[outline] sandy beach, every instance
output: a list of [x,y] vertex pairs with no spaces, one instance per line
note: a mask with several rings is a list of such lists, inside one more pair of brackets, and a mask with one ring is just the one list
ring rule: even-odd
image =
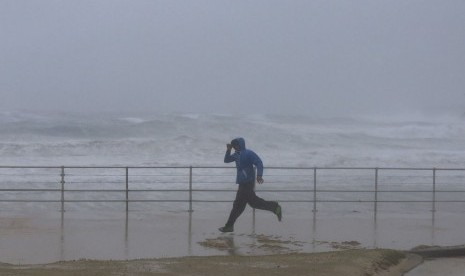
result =
[[379,250],[347,250],[335,252],[304,254],[287,254],[260,256],[212,256],[138,260],[126,261],[99,261],[85,260],[61,262],[42,265],[16,265],[0,264],[0,275],[35,275],[39,276],[70,275],[207,275],[259,275],[316,275],[320,276],[327,275],[361,276],[374,275],[396,276],[401,275],[421,262],[421,257],[414,255],[410,255],[399,251],[377,249]]

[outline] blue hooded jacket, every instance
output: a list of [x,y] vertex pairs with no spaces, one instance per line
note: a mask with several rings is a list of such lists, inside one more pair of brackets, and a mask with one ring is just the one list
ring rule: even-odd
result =
[[231,154],[231,150],[227,150],[225,155],[224,162],[229,163],[235,161],[237,170],[236,184],[240,184],[255,183],[255,172],[254,165],[257,169],[257,175],[262,177],[263,173],[263,164],[261,160],[257,154],[251,150],[246,149],[245,142],[244,138],[236,138],[230,143],[237,143],[240,147],[239,151],[234,152],[236,153]]

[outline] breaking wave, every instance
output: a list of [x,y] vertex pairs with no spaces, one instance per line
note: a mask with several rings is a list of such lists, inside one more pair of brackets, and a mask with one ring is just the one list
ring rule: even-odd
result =
[[323,119],[298,116],[254,115],[239,116],[220,114],[90,114],[86,115],[54,113],[0,112],[0,153],[3,165],[131,165],[222,165],[225,143],[238,136],[244,137],[249,148],[259,153],[266,166],[405,166],[464,167],[465,129],[462,118],[443,120],[408,120],[338,119]]

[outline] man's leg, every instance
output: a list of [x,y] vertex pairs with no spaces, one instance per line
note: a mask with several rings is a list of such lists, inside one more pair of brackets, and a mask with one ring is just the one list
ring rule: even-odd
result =
[[281,221],[282,216],[282,212],[281,207],[278,203],[279,202],[271,201],[267,201],[257,196],[254,190],[252,184],[252,188],[247,192],[247,201],[252,208],[263,210],[267,210],[274,213],[276,215],[277,215],[279,221]]
[[236,195],[235,201],[234,201],[232,210],[231,210],[229,218],[225,226],[228,227],[233,227],[237,219],[242,213],[245,209],[247,202],[247,191],[246,187],[243,187],[246,185],[237,185],[239,186]]
[[279,204],[277,202],[273,201],[267,201],[259,197],[253,191],[253,195],[250,195],[248,202],[252,208],[263,210],[267,210],[273,212],[275,211]]

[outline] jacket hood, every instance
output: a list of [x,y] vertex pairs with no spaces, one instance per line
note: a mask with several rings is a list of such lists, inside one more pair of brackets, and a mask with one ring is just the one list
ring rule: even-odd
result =
[[246,148],[245,142],[244,138],[240,137],[233,139],[231,142],[232,145],[236,145],[235,144],[239,145],[240,149],[241,150],[245,150]]

